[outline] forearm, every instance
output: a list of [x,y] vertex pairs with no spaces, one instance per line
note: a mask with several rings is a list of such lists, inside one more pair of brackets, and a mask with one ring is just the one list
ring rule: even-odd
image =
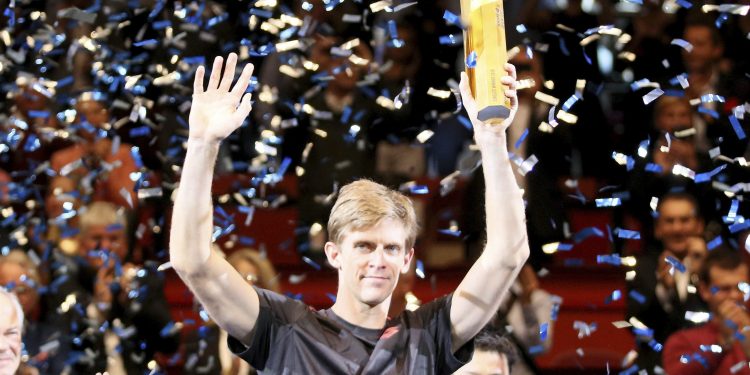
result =
[[189,274],[199,271],[208,260],[211,250],[212,222],[213,215],[212,210],[211,189],[214,167],[219,148],[219,142],[210,142],[191,140],[189,141],[178,192],[175,201],[172,217],[172,228],[170,234],[170,256],[171,264],[178,273]]
[[500,147],[494,148],[483,147],[482,156],[482,165],[486,183],[485,202],[487,233],[487,243],[483,255],[508,267],[519,268],[523,266],[529,254],[524,206],[521,189],[517,185],[505,145],[505,141],[503,138]]
[[170,238],[170,254],[172,266],[178,274],[221,328],[241,340],[249,340],[248,334],[253,330],[259,309],[258,295],[226,260],[211,252],[212,234],[212,218],[211,185],[215,162],[219,147],[218,143],[209,143],[190,140],[185,161],[179,190],[175,201]]

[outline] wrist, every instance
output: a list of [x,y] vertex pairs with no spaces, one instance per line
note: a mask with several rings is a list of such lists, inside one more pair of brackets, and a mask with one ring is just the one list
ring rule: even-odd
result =
[[213,139],[202,137],[189,137],[187,143],[188,148],[192,146],[194,147],[203,147],[201,148],[209,147],[213,147],[217,148],[221,145],[221,140],[217,139]]

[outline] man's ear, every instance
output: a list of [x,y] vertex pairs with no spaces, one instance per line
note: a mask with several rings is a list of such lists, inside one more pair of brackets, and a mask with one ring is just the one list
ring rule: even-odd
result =
[[325,243],[324,248],[328,263],[335,269],[340,270],[342,265],[341,258],[341,252],[339,247],[333,242],[329,241]]
[[414,255],[414,248],[411,248],[410,250],[406,252],[404,259],[404,265],[401,270],[401,273],[404,274],[408,273],[410,269],[410,265],[413,257]]

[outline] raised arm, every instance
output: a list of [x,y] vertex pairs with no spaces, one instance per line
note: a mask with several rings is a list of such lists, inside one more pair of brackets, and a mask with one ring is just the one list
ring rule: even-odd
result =
[[222,78],[221,74],[223,59],[218,56],[214,62],[208,85],[204,91],[204,67],[199,67],[195,75],[193,100],[189,118],[189,135],[187,151],[172,217],[172,227],[170,235],[170,257],[173,268],[203,305],[214,321],[231,335],[248,345],[259,311],[258,295],[229,264],[220,256],[211,251],[213,220],[211,193],[212,178],[220,142],[241,125],[251,110],[250,94],[244,94],[249,84],[253,69],[251,63],[245,66],[237,83],[230,89],[234,77],[237,55],[233,53],[228,57]]
[[513,283],[529,255],[529,250],[525,222],[525,215],[521,189],[517,185],[512,169],[507,149],[506,130],[512,121],[518,106],[515,88],[516,73],[513,65],[507,64],[505,68],[508,74],[501,82],[509,88],[505,92],[512,105],[511,115],[500,125],[494,126],[488,125],[477,119],[477,107],[470,90],[466,74],[462,73],[460,86],[463,102],[474,128],[474,138],[481,152],[483,173],[486,182],[485,203],[487,231],[487,242],[482,254],[471,268],[458,287],[453,296],[450,314],[452,326],[452,339],[454,352],[476,335],[498,310],[501,300]]

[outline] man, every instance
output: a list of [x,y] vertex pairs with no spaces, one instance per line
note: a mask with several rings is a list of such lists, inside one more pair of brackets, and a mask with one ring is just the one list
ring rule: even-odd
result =
[[[179,346],[179,335],[173,330],[165,329],[171,322],[170,312],[163,290],[163,276],[156,271],[155,265],[138,265],[134,263],[128,250],[127,225],[124,209],[112,203],[99,201],[79,209],[79,232],[76,238],[77,255],[70,257],[60,254],[55,254],[55,263],[59,263],[52,271],[52,283],[48,294],[49,314],[54,314],[61,308],[69,313],[66,317],[77,332],[71,332],[79,338],[73,342],[73,350],[84,354],[76,363],[79,367],[73,372],[88,373],[105,370],[111,374],[140,373],[147,371],[156,353],[173,353]],[[72,308],[70,301],[74,301],[83,308]],[[122,338],[115,332],[129,332]]]
[[510,375],[517,356],[513,343],[498,332],[485,328],[474,339],[474,350],[471,361],[454,373],[456,375]]
[[[630,321],[634,317],[652,331],[637,331],[636,338],[639,353],[637,362],[640,368],[652,369],[661,364],[660,347],[669,335],[677,330],[690,326],[692,322],[685,319],[685,312],[690,311],[697,312],[706,310],[705,304],[696,293],[691,279],[694,269],[695,257],[691,255],[701,250],[689,251],[692,239],[703,234],[704,220],[700,217],[696,199],[687,193],[669,193],[660,199],[657,208],[658,216],[655,223],[654,234],[661,244],[650,244],[657,249],[648,249],[649,253],[637,258],[634,278],[628,281],[627,317]],[[692,245],[700,247],[701,241]]]
[[41,375],[63,373],[69,360],[70,344],[72,339],[63,318],[60,314],[50,314],[46,316],[41,305],[39,290],[42,287],[37,266],[26,253],[20,250],[13,250],[4,256],[0,256],[0,288],[5,287],[17,297],[22,307],[25,319],[23,327],[23,341],[25,352],[28,356],[27,364],[34,367]]
[[20,365],[21,353],[21,338],[24,315],[22,308],[17,298],[11,293],[0,287],[0,375],[11,375],[15,374]]
[[750,374],[747,363],[750,358],[750,342],[747,338],[747,332],[750,327],[750,315],[747,310],[748,286],[750,279],[747,265],[739,251],[721,247],[710,252],[703,266],[698,287],[701,295],[708,303],[711,314],[711,320],[702,326],[679,331],[669,337],[664,349],[664,366],[667,373],[687,375],[696,374]]
[[[260,371],[271,373],[361,373],[366,374],[451,373],[462,365],[469,354],[458,350],[469,342],[491,318],[526,260],[529,252],[524,227],[524,209],[520,190],[515,182],[507,154],[505,133],[514,113],[499,126],[492,127],[477,120],[477,109],[464,74],[461,86],[463,102],[474,125],[476,142],[481,150],[487,183],[487,224],[489,228],[486,249],[453,294],[424,305],[388,322],[387,315],[393,289],[401,273],[406,272],[412,259],[417,227],[414,210],[408,198],[379,184],[363,180],[342,187],[328,222],[329,241],[324,245],[327,260],[338,272],[339,283],[336,301],[331,309],[314,312],[301,302],[251,286],[220,256],[211,252],[212,212],[210,193],[214,165],[220,142],[241,125],[251,110],[250,94],[244,95],[253,69],[251,63],[245,66],[237,83],[230,91],[238,56],[232,53],[224,67],[222,58],[215,59],[207,89],[203,85],[204,68],[200,66],[196,72],[187,152],[173,212],[170,244],[172,265],[220,327],[229,333],[230,348]],[[504,93],[511,101],[514,112],[517,105],[514,68],[507,64],[503,83],[511,88]]]

